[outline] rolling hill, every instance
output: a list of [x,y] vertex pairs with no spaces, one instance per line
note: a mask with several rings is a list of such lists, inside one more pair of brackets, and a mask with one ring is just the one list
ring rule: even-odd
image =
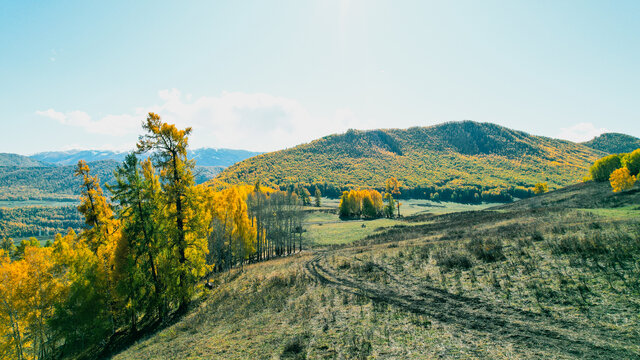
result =
[[628,153],[640,148],[640,139],[629,135],[617,133],[605,133],[589,141],[581,143],[584,145],[591,148],[605,152],[609,154]]
[[50,164],[25,156],[17,154],[7,153],[0,153],[0,166],[24,167],[45,166],[50,166]]
[[[69,200],[77,198],[80,192],[81,179],[74,176],[75,165],[59,166],[50,166],[43,166],[22,167],[12,166],[0,166],[0,200],[32,200],[36,199],[57,200]],[[93,175],[97,175],[102,183],[109,182],[113,182],[113,171],[116,167],[118,163],[112,160],[103,160],[88,163],[91,169]]]
[[332,135],[288,149],[259,155],[231,166],[216,177],[212,184],[253,182],[258,179],[272,186],[283,186],[295,182],[311,185],[318,184],[326,195],[338,195],[342,189],[359,186],[381,188],[388,177],[395,176],[403,184],[402,195],[421,198],[434,195],[441,200],[470,201],[502,201],[531,196],[531,186],[538,182],[547,182],[552,189],[578,182],[586,175],[591,164],[605,152],[572,142],[531,135],[489,123],[464,121],[446,123],[428,127],[414,127],[407,129],[385,129],[365,131],[350,130],[343,134]]

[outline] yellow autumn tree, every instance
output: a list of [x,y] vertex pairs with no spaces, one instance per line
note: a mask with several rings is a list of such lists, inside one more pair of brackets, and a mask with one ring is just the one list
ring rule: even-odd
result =
[[232,267],[238,262],[242,263],[256,252],[256,246],[257,230],[249,215],[247,204],[247,197],[253,189],[249,186],[237,186],[210,193],[208,204],[211,222],[209,240],[209,263],[219,270]]
[[105,244],[109,235],[113,234],[118,225],[115,221],[113,212],[105,197],[98,178],[91,175],[89,166],[84,160],[80,160],[76,166],[75,175],[82,178],[82,183],[81,187],[83,196],[80,204],[78,207],[79,212],[85,217],[85,222],[90,227],[82,233],[82,236],[88,243],[89,248],[96,252],[100,246]]
[[[201,228],[202,222],[197,211],[199,192],[195,188],[193,175],[194,161],[187,158],[188,138],[192,131],[190,127],[179,129],[174,125],[163,122],[158,114],[149,113],[143,125],[146,134],[140,136],[137,145],[138,153],[152,152],[150,157],[155,168],[160,171],[161,195],[165,204],[163,219],[163,231],[166,237],[167,250],[174,254],[169,259],[177,258],[177,265],[173,265],[169,281],[165,282],[168,286],[167,291],[179,298],[179,308],[184,310],[191,297],[194,286],[204,269],[204,259],[206,255],[206,237],[202,236],[206,229]],[[177,279],[172,278],[177,271]]]
[[636,177],[630,174],[629,168],[624,167],[616,170],[612,172],[609,180],[612,188],[614,192],[618,192],[627,190],[631,189],[634,185],[636,181]]
[[111,300],[106,290],[107,279],[103,262],[89,247],[87,242],[71,230],[64,236],[57,235],[54,242],[51,255],[55,264],[54,272],[58,274],[58,280],[62,286],[58,302],[55,306],[55,310],[49,322],[51,335],[55,337],[53,343],[64,343],[65,351],[78,351],[103,340],[113,329],[113,316]]
[[55,305],[63,293],[64,289],[64,285],[56,275],[55,264],[53,260],[51,247],[27,247],[24,254],[25,270],[27,271],[25,292],[23,295],[26,302],[27,309],[26,318],[27,329],[30,336],[32,357],[39,359],[47,358],[51,356],[55,350],[48,327],[47,323],[53,314]]
[[533,192],[538,195],[541,194],[548,192],[548,186],[546,182],[544,183],[539,183],[535,184]]
[[25,344],[28,308],[26,296],[26,288],[28,272],[26,262],[21,260],[12,262],[5,255],[0,258],[0,332],[3,336],[3,340],[0,344],[0,353],[5,358],[9,359],[11,358],[21,360],[26,358],[26,348],[29,344]]
[[378,191],[370,189],[366,189],[362,190],[352,190],[343,192],[339,206],[339,214],[341,218],[349,218],[362,216],[366,218],[373,218],[378,217],[382,214],[383,202],[382,196]]

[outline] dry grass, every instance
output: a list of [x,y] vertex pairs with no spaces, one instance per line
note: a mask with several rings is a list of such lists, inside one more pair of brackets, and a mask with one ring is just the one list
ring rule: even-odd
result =
[[309,251],[290,257],[253,265],[216,277],[216,289],[203,292],[201,298],[181,321],[136,344],[114,358],[119,359],[173,358],[190,359],[370,359],[480,358],[499,359],[556,358],[561,359],[628,359],[640,357],[640,266],[640,224],[628,218],[615,219],[580,210],[559,211],[552,208],[516,208],[499,211],[481,211],[424,218],[382,231],[340,248]]

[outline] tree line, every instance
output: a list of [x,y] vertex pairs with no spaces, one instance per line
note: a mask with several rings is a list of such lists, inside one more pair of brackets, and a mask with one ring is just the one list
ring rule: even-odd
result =
[[[259,186],[237,186],[219,190],[193,183],[194,162],[187,157],[188,138],[192,128],[180,129],[161,121],[158,115],[150,113],[143,125],[145,132],[139,139],[136,152],[129,154],[114,172],[114,181],[106,186],[112,197],[106,196],[98,178],[83,160],[76,165],[75,174],[81,181],[81,202],[78,208],[86,226],[79,234],[70,229],[65,236],[58,234],[50,246],[40,247],[39,242],[26,243],[21,249],[7,245],[8,249],[0,249],[0,339],[0,356],[4,358],[27,359],[44,359],[83,354],[86,358],[98,356],[94,353],[112,339],[126,335],[134,338],[140,330],[151,327],[186,309],[200,280],[209,273],[300,251],[302,227],[302,201],[296,189],[281,191]],[[152,154],[142,161],[139,155],[144,153]]]

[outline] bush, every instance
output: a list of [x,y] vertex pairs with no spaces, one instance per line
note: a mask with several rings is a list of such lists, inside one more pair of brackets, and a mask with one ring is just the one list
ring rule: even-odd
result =
[[535,242],[541,241],[544,240],[544,235],[539,231],[534,231],[534,232],[531,236],[531,240]]
[[296,336],[288,341],[285,345],[282,354],[281,359],[306,359],[306,338],[302,336]]
[[443,268],[447,271],[453,269],[461,269],[465,270],[471,268],[472,264],[471,260],[468,255],[458,250],[454,250],[450,248],[445,248],[438,251],[434,254],[434,258],[436,261],[437,265]]
[[614,171],[622,167],[622,163],[620,155],[611,155],[597,160],[590,169],[590,174],[594,181],[602,182],[610,180],[608,179]]
[[472,254],[478,259],[488,262],[492,262],[504,259],[503,249],[503,245],[500,240],[492,239],[483,240],[478,238],[473,238],[467,245],[467,250]]

